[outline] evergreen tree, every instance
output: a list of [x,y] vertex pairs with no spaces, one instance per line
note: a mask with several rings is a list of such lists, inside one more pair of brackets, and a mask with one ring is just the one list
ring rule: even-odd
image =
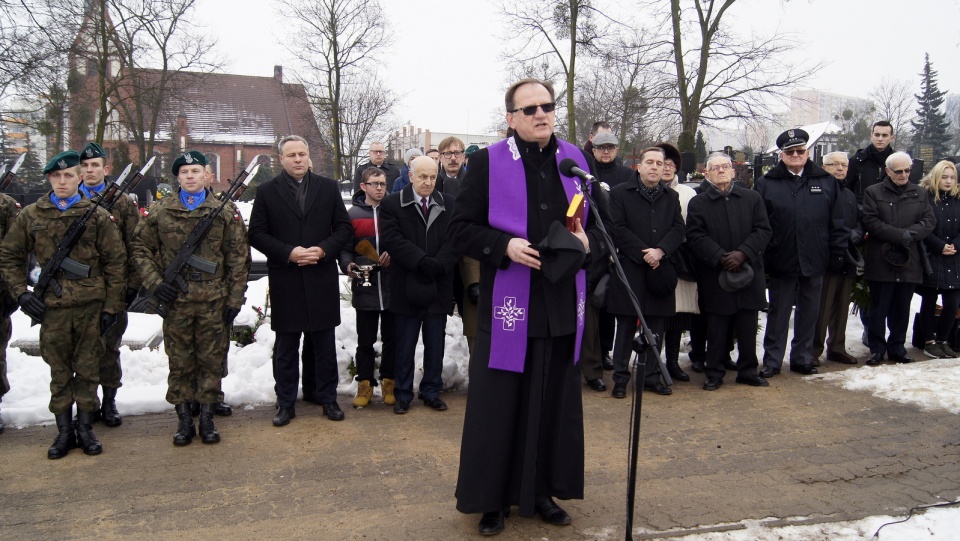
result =
[[707,156],[707,150],[705,141],[701,131],[698,129],[696,136],[695,151],[695,155],[697,163],[705,163]]
[[918,103],[917,116],[911,123],[914,129],[914,145],[917,150],[922,145],[929,145],[933,147],[934,160],[947,155],[947,145],[950,139],[948,128],[949,124],[944,113],[941,109],[946,92],[939,90],[937,82],[937,72],[933,70],[929,58],[929,54],[926,54],[924,67],[922,75],[921,93],[915,96]]

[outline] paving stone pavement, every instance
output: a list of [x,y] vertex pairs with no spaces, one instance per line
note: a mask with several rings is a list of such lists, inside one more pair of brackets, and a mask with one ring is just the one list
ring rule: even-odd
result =
[[[106,451],[92,458],[75,449],[62,460],[49,461],[44,453],[56,434],[54,426],[8,429],[0,438],[0,529],[4,540],[29,539],[360,539],[420,540],[477,538],[477,516],[457,513],[454,498],[465,391],[443,393],[451,409],[438,414],[415,402],[409,414],[400,417],[378,402],[362,410],[346,409],[347,421],[336,423],[324,419],[318,406],[298,402],[297,416],[287,428],[272,427],[272,407],[236,408],[233,417],[216,419],[223,441],[216,445],[172,446],[176,422],[174,413],[127,416],[121,428],[95,428]],[[702,391],[703,375],[694,373],[692,382],[675,384],[673,396],[643,395],[635,522],[636,539],[666,537],[682,532],[705,531],[747,519],[806,517],[808,522],[829,522],[904,512],[912,506],[960,498],[960,416],[900,404],[786,372],[761,389],[727,383],[717,392]],[[537,519],[510,517],[502,539],[624,539],[629,402],[583,388],[586,441],[586,499],[561,503],[575,519],[570,527],[549,527]],[[821,371],[865,368],[825,364]]]

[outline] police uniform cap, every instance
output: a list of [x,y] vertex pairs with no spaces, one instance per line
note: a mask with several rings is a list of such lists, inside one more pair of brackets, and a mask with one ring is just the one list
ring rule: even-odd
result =
[[60,153],[53,157],[46,165],[43,170],[43,174],[48,174],[55,171],[76,167],[80,162],[80,154],[73,150],[69,150]]
[[619,142],[616,136],[611,132],[605,131],[596,134],[593,139],[593,146],[596,147],[603,145],[619,146]]
[[209,163],[207,159],[200,151],[192,150],[178,156],[176,160],[174,160],[172,167],[172,173],[178,176],[179,168],[184,165],[190,165],[197,164],[201,166],[205,166]]
[[788,130],[779,135],[776,141],[777,147],[782,150],[802,145],[806,146],[809,140],[809,134],[804,130],[798,128]]
[[81,160],[85,160],[97,158],[106,158],[105,152],[101,145],[94,142],[89,142],[83,149],[80,153],[81,157]]

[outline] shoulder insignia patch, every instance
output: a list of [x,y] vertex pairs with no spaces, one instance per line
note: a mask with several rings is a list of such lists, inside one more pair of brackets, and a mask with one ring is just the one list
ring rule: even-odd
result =
[[235,210],[234,217],[234,221],[242,221],[242,217],[239,211],[240,210]]

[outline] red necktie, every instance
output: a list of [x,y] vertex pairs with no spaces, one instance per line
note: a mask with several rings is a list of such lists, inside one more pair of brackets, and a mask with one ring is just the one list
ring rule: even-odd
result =
[[424,197],[423,199],[422,197],[422,212],[425,218],[429,217],[428,216],[429,210],[428,203],[428,199]]

